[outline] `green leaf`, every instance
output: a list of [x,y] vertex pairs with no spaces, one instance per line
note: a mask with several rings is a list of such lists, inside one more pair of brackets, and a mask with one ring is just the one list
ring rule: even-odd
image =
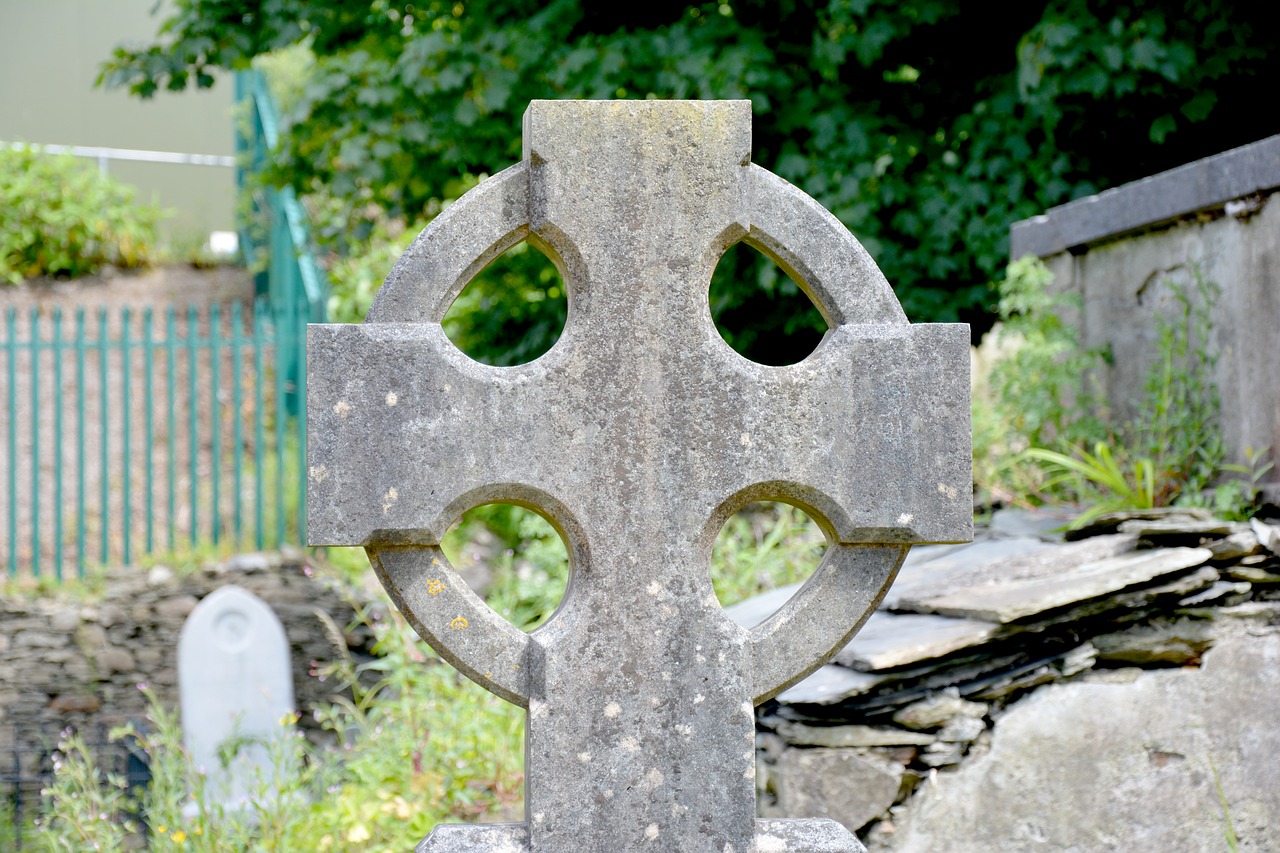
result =
[[1152,142],[1158,144],[1163,143],[1168,135],[1176,129],[1177,125],[1176,119],[1170,114],[1164,114],[1155,120],[1151,125],[1149,135]]

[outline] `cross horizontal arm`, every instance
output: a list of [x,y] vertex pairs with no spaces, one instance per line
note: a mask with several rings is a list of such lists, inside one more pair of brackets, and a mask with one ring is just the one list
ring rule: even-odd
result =
[[[968,406],[961,383],[937,384],[942,365],[967,362],[967,336],[959,326],[839,326],[806,362],[782,368],[762,367],[739,357],[709,327],[698,363],[674,355],[643,380],[625,350],[610,362],[583,358],[572,345],[519,368],[491,368],[472,361],[454,347],[436,324],[312,326],[309,332],[309,531],[313,544],[435,544],[455,519],[449,512],[460,495],[488,487],[496,499],[518,497],[517,490],[530,483],[565,502],[585,530],[621,530],[693,543],[716,533],[704,529],[723,500],[763,482],[780,485],[757,499],[789,499],[817,506],[840,543],[913,543],[965,540],[970,535]],[[638,514],[636,491],[656,489],[667,497]]]

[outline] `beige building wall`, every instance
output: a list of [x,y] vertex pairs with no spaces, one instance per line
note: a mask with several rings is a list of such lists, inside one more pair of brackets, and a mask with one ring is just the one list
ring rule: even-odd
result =
[[[119,90],[104,90],[94,86],[101,65],[118,45],[142,45],[152,40],[169,5],[165,3],[154,18],[150,12],[156,0],[0,0],[0,140],[227,155],[234,153],[233,118],[234,82],[225,74],[210,91],[160,92],[147,102]],[[167,233],[180,246],[203,242],[211,230],[235,230],[235,177],[233,168],[111,161],[109,172],[138,189],[141,200],[155,199],[175,213],[167,222]]]

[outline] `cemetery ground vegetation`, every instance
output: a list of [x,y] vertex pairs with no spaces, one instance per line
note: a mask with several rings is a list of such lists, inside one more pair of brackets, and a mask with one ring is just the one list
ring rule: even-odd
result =
[[[154,44],[120,49],[103,69],[101,81],[143,95],[223,84],[218,71],[265,67],[289,116],[266,180],[292,185],[309,198],[319,238],[336,257],[376,254],[385,235],[412,234],[483,177],[520,160],[520,115],[533,98],[748,98],[754,107],[754,160],[805,190],[851,228],[881,266],[913,321],[971,320],[980,333],[992,314],[987,283],[999,277],[1007,255],[1007,225],[1059,203],[1275,133],[1278,119],[1261,110],[1280,61],[1280,37],[1255,5],[1219,0],[1037,0],[996,15],[956,0],[739,0],[611,6],[559,0],[545,5],[496,0],[413,3],[293,0],[247,7],[229,0],[177,0],[164,15]],[[731,328],[730,342],[759,362],[786,363],[807,355],[805,332],[821,334],[822,320],[786,275],[754,252],[728,255],[717,272],[727,284],[712,309],[753,331],[749,336]],[[503,309],[475,316],[491,328],[476,356],[501,365],[527,357],[509,350],[531,332],[545,351],[563,324],[564,306],[536,253],[524,251],[495,261],[486,298]],[[339,301],[361,315],[369,284],[333,275]],[[388,267],[373,262],[377,282]]]
[[[360,608],[357,621],[374,633],[376,654],[368,661],[344,657],[312,664],[313,675],[334,685],[334,702],[313,712],[328,736],[312,744],[293,729],[294,718],[281,719],[281,737],[267,740],[272,769],[261,777],[246,809],[227,806],[211,796],[202,768],[194,767],[184,751],[178,716],[143,685],[151,702],[147,720],[118,728],[111,736],[146,754],[153,781],[141,792],[126,789],[123,779],[107,772],[76,732],[65,732],[57,755],[55,780],[45,792],[45,808],[29,848],[50,851],[125,850],[144,832],[153,851],[253,851],[258,850],[399,851],[408,839],[424,837],[438,821],[517,820],[523,797],[523,713],[472,683],[438,658],[384,599]],[[565,590],[569,565],[563,543],[551,524],[535,512],[511,505],[489,505],[470,512],[449,531],[443,546],[452,563],[466,565],[471,550],[490,563],[494,574],[485,598],[495,610],[526,631],[551,618]],[[753,504],[724,525],[713,554],[713,584],[723,604],[806,578],[820,561],[825,541],[816,524],[801,511],[785,504]],[[329,564],[343,583],[364,585],[370,568],[361,548],[328,549]],[[201,548],[189,560],[208,559],[213,552]],[[328,622],[335,635],[350,627]]]
[[149,265],[158,259],[157,227],[164,214],[157,206],[139,203],[133,189],[98,171],[96,167],[68,154],[52,155],[33,147],[14,148],[0,147],[0,283],[16,284],[33,277],[71,278],[95,273],[109,265],[126,270]]
[[1229,464],[1220,423],[1220,399],[1213,375],[1218,355],[1212,342],[1211,309],[1221,290],[1194,263],[1188,264],[1186,280],[1169,278],[1160,283],[1174,302],[1173,318],[1157,315],[1158,351],[1133,418],[1121,423],[1108,411],[1095,384],[1110,355],[1104,350],[1083,348],[1072,318],[1081,310],[1077,300],[1051,290],[1051,275],[1040,260],[1026,258],[1013,262],[998,287],[1001,324],[995,335],[1012,346],[991,368],[988,382],[974,390],[973,402],[975,496],[979,505],[1072,502],[1086,506],[1074,523],[1080,526],[1109,511],[1178,505],[1203,507],[1228,520],[1245,520],[1257,509],[1258,483],[1273,463],[1249,450],[1246,465]]

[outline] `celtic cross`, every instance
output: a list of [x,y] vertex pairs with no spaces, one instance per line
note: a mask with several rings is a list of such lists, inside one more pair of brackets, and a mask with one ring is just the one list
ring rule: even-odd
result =
[[[439,826],[420,851],[707,851],[844,851],[861,849],[853,835],[829,820],[755,820],[754,707],[812,672],[848,641],[880,599],[912,543],[967,540],[971,533],[968,330],[960,325],[910,325],[875,263],[840,223],[800,190],[750,162],[750,102],[532,102],[524,119],[524,161],[481,183],[430,223],[389,274],[364,325],[312,325],[308,340],[309,531],[312,544],[363,544],[393,600],[420,634],[470,679],[527,710],[526,822],[513,826]],[[548,624],[526,635],[495,614],[451,569],[438,543],[463,511],[496,500],[526,505],[546,515],[568,544],[572,576],[562,604]],[[449,305],[478,270],[523,239],[553,259],[568,289],[569,317],[558,343],[537,361],[514,367],[483,366],[453,347],[440,326]],[[724,616],[712,589],[709,564],[713,540],[729,515],[755,500],[783,500],[805,509],[824,528],[830,547],[807,585],[770,619],[748,632]],[[724,342],[711,320],[707,289],[719,257],[739,240],[758,248],[795,277],[831,327],[812,355],[795,365],[769,368],[746,360]]]

